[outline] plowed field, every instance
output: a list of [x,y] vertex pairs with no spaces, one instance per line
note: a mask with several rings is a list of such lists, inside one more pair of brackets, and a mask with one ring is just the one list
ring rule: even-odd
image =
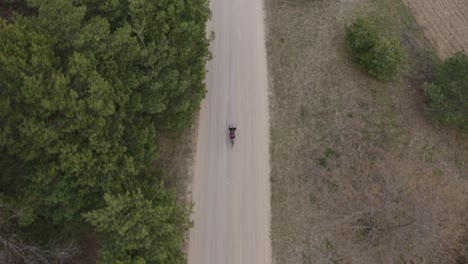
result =
[[418,21],[426,35],[431,41],[436,48],[438,54],[443,60],[456,52],[462,50],[468,51],[468,1],[464,0],[404,0]]

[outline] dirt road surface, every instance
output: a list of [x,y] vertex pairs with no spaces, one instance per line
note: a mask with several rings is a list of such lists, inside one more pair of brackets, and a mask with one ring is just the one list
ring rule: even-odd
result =
[[[271,264],[271,245],[269,233],[270,212],[268,128],[268,102],[266,56],[264,37],[263,0],[211,0],[213,15],[208,29],[215,32],[215,40],[210,44],[214,59],[209,63],[207,79],[208,94],[201,107],[194,179],[192,185],[192,198],[195,203],[193,219],[195,224],[190,234],[188,264]],[[231,147],[228,136],[228,126],[231,122],[237,126],[235,145]]]

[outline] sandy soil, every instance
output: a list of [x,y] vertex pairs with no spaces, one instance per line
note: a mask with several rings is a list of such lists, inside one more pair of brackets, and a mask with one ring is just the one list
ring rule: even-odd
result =
[[403,0],[407,4],[415,16],[418,22],[423,28],[424,32],[436,48],[439,56],[444,59],[451,56],[456,52],[462,50],[468,51],[468,1],[464,0]]
[[[199,123],[198,140],[194,178],[192,185],[192,198],[195,203],[193,220],[195,225],[190,234],[189,245],[189,264],[243,264],[256,264],[271,263],[271,247],[269,232],[270,212],[268,131],[268,95],[262,0],[234,0],[228,1],[214,0],[210,2],[213,15],[209,29],[214,31],[216,37],[211,46],[214,58],[209,64],[207,77],[208,95],[202,104]],[[232,148],[228,138],[228,127],[230,123],[237,124],[236,144]]]

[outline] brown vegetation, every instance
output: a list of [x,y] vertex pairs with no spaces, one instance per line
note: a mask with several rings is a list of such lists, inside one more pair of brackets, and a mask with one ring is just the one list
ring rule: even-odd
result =
[[158,144],[159,148],[158,153],[160,157],[153,166],[158,169],[159,169],[162,174],[165,186],[169,188],[175,188],[177,192],[179,202],[183,204],[190,203],[191,201],[191,189],[190,184],[192,179],[194,158],[197,143],[198,123],[198,119],[195,118],[191,127],[180,132],[175,133],[171,132],[163,133],[159,135]]
[[[421,170],[414,170],[412,163],[394,164],[387,162],[381,162],[372,172],[365,175],[355,175],[351,172],[348,176],[340,180],[336,191],[325,191],[320,200],[322,206],[318,205],[316,210],[322,213],[319,218],[327,218],[326,222],[319,225],[327,236],[335,238],[333,241],[337,248],[345,249],[340,253],[342,258],[348,260],[352,263],[377,263],[397,263],[404,260],[408,263],[456,263],[461,249],[461,242],[466,231],[466,226],[462,221],[468,217],[465,205],[468,204],[465,180],[449,175],[442,175],[439,171]],[[386,157],[390,160],[395,160],[395,157]]]
[[[445,128],[433,126],[425,117],[422,110],[421,85],[430,75],[432,61],[435,57],[431,47],[402,1],[373,0],[333,1],[289,1],[267,0],[267,44],[272,95],[270,99],[271,117],[272,244],[275,263],[383,263],[456,263],[466,255],[465,239],[468,217],[468,137]],[[357,68],[345,51],[344,28],[357,15],[370,15],[390,35],[398,37],[409,57],[398,80],[387,83],[376,81]]]
[[0,201],[0,263],[19,264],[27,263],[42,264],[55,263],[53,264],[71,263],[75,263],[74,259],[79,251],[72,241],[67,243],[62,241],[51,242],[46,245],[40,245],[26,241],[22,238],[26,235],[19,232],[18,225],[22,220],[22,219],[27,217],[27,208],[12,208],[2,201]]
[[468,2],[464,0],[403,0],[407,4],[425,33],[435,47],[440,57],[444,59],[450,57],[456,52],[462,50],[468,50]]

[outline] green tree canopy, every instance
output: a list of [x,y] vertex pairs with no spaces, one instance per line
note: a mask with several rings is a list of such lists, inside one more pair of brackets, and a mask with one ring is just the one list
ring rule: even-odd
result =
[[434,77],[433,81],[424,85],[424,89],[427,99],[425,110],[434,120],[442,124],[447,125],[454,126],[464,130],[468,129],[468,57],[464,52],[459,52],[436,66]]
[[398,73],[398,69],[404,58],[404,54],[397,40],[386,40],[381,37],[377,28],[372,24],[370,20],[359,16],[354,22],[345,27],[346,39],[346,43],[353,55],[355,60],[373,76],[381,80],[392,80]]
[[[124,204],[134,200],[139,202],[130,209],[128,220],[136,219],[143,210],[166,211],[156,222],[143,220],[135,225],[156,233],[146,237],[135,237],[134,244],[149,243],[159,257],[148,254],[140,254],[141,260],[150,263],[177,263],[181,251],[176,250],[189,220],[184,209],[175,203],[175,197],[159,183],[157,174],[152,171],[152,164],[157,158],[157,134],[162,129],[180,130],[188,126],[205,93],[205,64],[210,56],[205,25],[210,16],[207,1],[169,0],[162,1],[140,0],[76,0],[72,1],[52,0],[30,0],[27,5],[37,10],[37,15],[28,17],[16,16],[9,24],[0,19],[0,145],[0,164],[7,167],[0,175],[0,192],[9,197],[15,197],[15,203],[28,205],[28,219],[23,226],[29,230],[56,230],[74,234],[76,226],[87,226],[82,215],[91,212],[89,219],[110,209],[109,204],[112,199]],[[104,228],[101,220],[89,221],[109,236],[106,245],[117,245],[122,237],[112,235],[114,230]],[[149,200],[147,192],[137,192],[151,187],[158,195]],[[171,226],[180,228],[181,232],[164,231]],[[135,250],[122,248],[120,257],[125,258],[122,254]]]
[[0,100],[2,107],[0,142],[5,151],[23,162],[29,171],[25,172],[22,184],[29,183],[23,190],[24,195],[37,195],[51,211],[45,213],[53,216],[55,222],[73,218],[83,208],[87,208],[93,204],[91,195],[95,195],[107,188],[106,183],[113,182],[119,178],[129,178],[135,175],[135,167],[132,156],[127,152],[123,137],[125,128],[126,108],[132,90],[124,86],[114,86],[101,74],[97,71],[97,60],[86,52],[75,51],[67,57],[59,57],[54,54],[54,47],[57,41],[44,32],[39,32],[34,28],[42,26],[34,20],[19,19],[15,24],[3,25],[0,34],[5,41],[0,57],[2,71],[0,83],[2,88]]
[[117,28],[122,25],[126,24],[130,25],[133,35],[139,42],[145,54],[144,73],[145,79],[135,92],[135,100],[141,103],[140,111],[150,114],[162,113],[157,115],[158,127],[180,129],[190,124],[193,112],[197,110],[206,92],[204,84],[205,72],[205,62],[210,57],[206,35],[206,22],[210,16],[208,1],[166,0],[159,1],[137,0],[119,1],[81,0],[88,8],[88,14],[103,14],[111,24],[111,28]]
[[145,260],[149,263],[166,263],[170,264],[183,263],[185,259],[181,251],[184,241],[183,236],[190,226],[186,221],[189,211],[176,206],[174,192],[166,191],[162,188],[153,188],[152,199],[147,199],[139,189],[124,194],[112,195],[107,193],[103,196],[107,206],[85,214],[85,219],[108,237],[105,241],[100,259],[102,263],[114,263],[120,261],[125,263]]

